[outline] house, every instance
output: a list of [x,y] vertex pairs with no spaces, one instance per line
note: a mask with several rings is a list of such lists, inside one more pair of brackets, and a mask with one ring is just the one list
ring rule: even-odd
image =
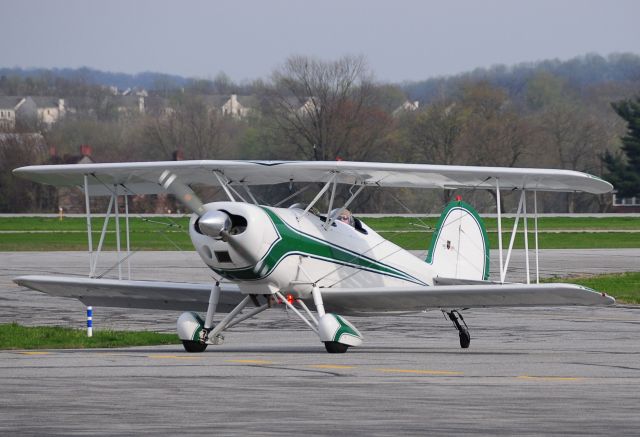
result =
[[49,127],[60,120],[66,114],[65,101],[66,100],[57,98],[44,96],[42,97],[31,97],[36,105],[37,116],[38,122],[43,124]]
[[40,125],[45,127],[49,127],[58,121],[64,116],[66,111],[64,99],[46,96],[27,97],[11,96],[0,97],[0,130],[9,131],[13,131],[17,125],[23,128],[35,129]]
[[315,99],[311,97],[308,97],[305,102],[301,105],[297,107],[296,112],[298,115],[305,116],[313,114],[319,107],[316,103]]
[[[65,213],[81,213],[85,212],[85,200],[83,192],[73,187],[57,187],[58,210]],[[49,164],[86,164],[95,162],[92,158],[92,146],[85,144],[79,146],[79,154],[66,154],[62,156],[58,155],[57,150],[55,146],[50,146],[49,151]]]
[[130,94],[130,95],[115,96],[111,98],[115,105],[118,113],[122,115],[143,114],[146,112],[145,100],[145,96],[139,96]]
[[5,132],[10,132],[15,129],[16,119],[16,107],[21,98],[8,96],[6,97],[2,96],[0,99],[0,131]]
[[418,100],[412,102],[408,100],[406,100],[406,101],[393,111],[392,114],[395,117],[397,117],[404,113],[412,112],[418,110],[419,108],[419,101],[416,101]]
[[612,205],[611,212],[616,213],[640,213],[640,197],[623,198],[617,197],[617,191],[614,191],[612,195]]
[[254,98],[251,96],[240,96],[239,98],[237,94],[232,94],[221,107],[221,114],[227,116],[231,116],[237,119],[241,119],[246,117],[250,113],[252,109],[250,106],[255,106]]

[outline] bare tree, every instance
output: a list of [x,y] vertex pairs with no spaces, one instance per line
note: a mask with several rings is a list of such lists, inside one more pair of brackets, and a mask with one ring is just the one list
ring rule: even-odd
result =
[[317,160],[332,160],[338,158],[362,160],[370,158],[373,151],[381,142],[388,130],[391,123],[389,116],[376,105],[375,87],[363,57],[347,56],[335,61],[328,62],[302,56],[293,56],[288,59],[282,67],[273,74],[271,83],[264,88],[264,107],[267,114],[273,117],[277,126],[302,157]]
[[[541,115],[541,132],[551,156],[555,156],[555,162],[562,168],[591,173],[601,174],[601,163],[599,157],[602,150],[606,145],[608,140],[606,133],[607,129],[599,119],[576,106],[567,104],[559,104],[554,106]],[[577,197],[572,193],[567,193],[567,212],[575,212]]]
[[47,155],[47,147],[42,136],[38,134],[2,134],[0,138],[0,212],[8,212],[43,211],[50,212],[54,211],[57,201],[55,188],[15,177],[11,171],[18,167],[35,164],[39,164],[45,162]]
[[146,153],[157,159],[167,159],[175,150],[182,150],[188,159],[203,159],[228,157],[229,152],[226,139],[226,126],[234,121],[226,119],[214,109],[209,107],[197,96],[185,95],[173,103],[172,108],[147,119],[144,124],[142,142],[148,146]]

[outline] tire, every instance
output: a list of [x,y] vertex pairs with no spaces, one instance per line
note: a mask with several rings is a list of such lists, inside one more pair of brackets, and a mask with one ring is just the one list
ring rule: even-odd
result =
[[325,347],[327,352],[332,354],[343,353],[347,352],[349,346],[341,343],[335,342],[324,342]]
[[186,340],[181,341],[186,352],[193,353],[199,353],[204,352],[207,347],[207,344],[196,341]]
[[469,347],[471,339],[470,336],[469,332],[466,330],[462,330],[459,332],[460,344],[461,348],[465,349]]

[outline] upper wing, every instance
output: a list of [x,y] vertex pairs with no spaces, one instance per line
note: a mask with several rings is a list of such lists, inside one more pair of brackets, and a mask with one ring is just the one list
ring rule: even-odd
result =
[[340,184],[363,184],[386,187],[435,188],[446,189],[465,188],[495,189],[497,179],[502,189],[524,188],[541,191],[578,191],[600,194],[612,191],[612,185],[596,176],[576,171],[553,169],[459,166],[332,161],[202,161],[179,161],[31,166],[15,169],[14,174],[37,182],[59,186],[84,186],[84,175],[88,176],[89,191],[93,196],[110,194],[115,184],[132,194],[155,194],[165,192],[157,181],[164,170],[169,170],[177,175],[185,184],[221,185],[215,174],[222,176],[235,185],[264,185],[297,182],[326,182],[334,174]]
[[341,289],[329,288],[321,289],[323,299],[326,307],[333,311],[347,313],[358,313],[388,311],[420,311],[431,308],[443,308],[508,307],[521,306],[610,305],[616,301],[611,297],[579,285],[558,283],[548,283],[546,284],[494,284],[456,285],[425,287],[418,287],[363,289]]
[[[75,277],[33,275],[15,278],[14,283],[55,296],[75,298],[87,305],[109,307],[197,311],[206,311],[212,285],[203,283],[185,283],[100,279],[95,279],[80,277]],[[235,284],[220,284],[222,290],[218,307],[219,312],[228,312],[244,298]]]

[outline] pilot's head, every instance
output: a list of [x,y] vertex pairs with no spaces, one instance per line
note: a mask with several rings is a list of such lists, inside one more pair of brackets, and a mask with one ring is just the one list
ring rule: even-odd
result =
[[[336,221],[340,221],[351,226],[354,226],[354,219],[351,213],[348,209],[344,209],[339,213],[341,214],[336,217]],[[338,213],[340,211],[338,210],[334,210],[334,215]]]

